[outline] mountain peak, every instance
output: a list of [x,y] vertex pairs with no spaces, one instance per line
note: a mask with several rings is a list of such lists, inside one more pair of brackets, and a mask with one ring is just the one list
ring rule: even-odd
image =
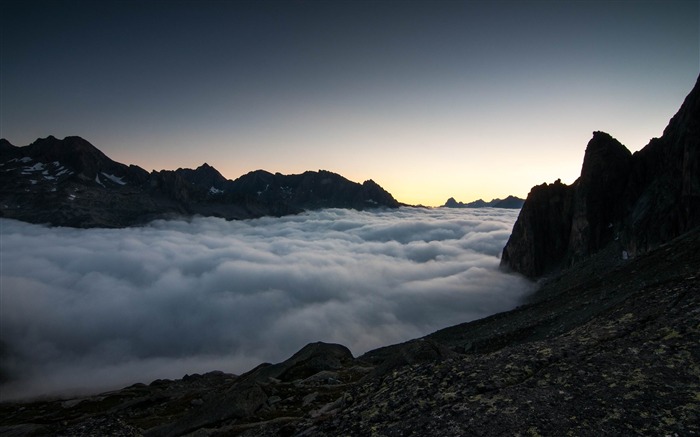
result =
[[503,251],[501,263],[529,277],[537,277],[562,267],[572,265],[606,249],[608,253],[623,257],[644,253],[700,225],[700,76],[694,87],[667,126],[661,138],[652,139],[642,150],[633,154],[617,140],[605,132],[595,131],[587,146],[579,179],[570,186],[556,184],[533,187]]
[[603,176],[607,173],[612,172],[626,172],[631,158],[631,152],[617,140],[610,135],[604,132],[596,131],[587,145],[584,157],[581,173],[581,177],[588,178]]
[[445,203],[444,206],[446,207],[455,208],[453,207],[458,207],[459,205],[458,203],[454,197],[450,197]]
[[113,175],[123,176],[125,171],[119,164],[113,161],[88,141],[78,136],[68,136],[61,140],[51,135],[47,137],[38,139],[25,148],[27,155],[37,161],[46,163],[53,162],[59,162],[69,167],[89,180],[94,180],[98,172],[105,171]]
[[503,199],[495,198],[488,202],[481,199],[467,203],[459,202],[452,197],[449,198],[443,206],[449,208],[482,208],[491,207],[495,208],[518,209],[522,207],[524,200],[512,195],[510,195]]
[[195,170],[179,168],[176,172],[178,174],[184,179],[193,185],[197,185],[206,190],[211,190],[212,186],[216,189],[222,189],[227,180],[217,169],[205,163],[194,169]]
[[60,140],[53,136],[38,139],[28,146],[16,148],[4,139],[0,144],[3,151],[0,161],[13,163],[0,174],[0,185],[5,189],[1,199],[0,216],[60,226],[93,227],[120,227],[143,223],[161,217],[201,215],[237,219],[294,214],[310,209],[329,208],[350,208],[361,209],[381,207],[395,208],[401,206],[392,196],[372,180],[360,184],[335,173],[323,170],[294,175],[273,174],[264,170],[253,171],[233,181],[227,179],[206,162],[195,169],[162,170],[149,173],[137,166],[129,166],[113,161],[83,138],[72,136]]
[[77,136],[68,136],[61,140],[52,135],[50,135],[45,138],[40,138],[29,145],[30,153],[41,154],[60,154],[83,153],[89,153],[106,157],[103,153],[89,142],[81,137]]

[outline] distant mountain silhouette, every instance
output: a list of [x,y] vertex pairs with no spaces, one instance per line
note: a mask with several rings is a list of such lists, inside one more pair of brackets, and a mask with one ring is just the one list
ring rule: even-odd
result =
[[504,199],[499,199],[497,198],[487,202],[481,199],[472,202],[466,203],[456,201],[453,197],[450,197],[442,207],[455,208],[481,208],[488,207],[499,208],[518,209],[522,207],[525,201],[526,200],[510,195]]
[[700,225],[700,78],[677,113],[670,121],[661,138],[654,138],[641,150],[633,154],[607,133],[595,132],[586,149],[580,177],[570,186],[561,183],[543,184],[532,188],[516,222],[512,234],[503,251],[501,264],[530,277],[536,277],[560,268],[569,266],[597,253],[606,252],[612,257],[625,258],[644,253]]
[[261,170],[248,173],[233,181],[225,178],[213,167],[206,163],[195,169],[164,170],[149,172],[137,166],[115,162],[87,141],[77,136],[66,137],[62,140],[50,136],[23,147],[15,147],[3,138],[0,142],[0,216],[35,223],[77,227],[124,227],[143,223],[156,218],[199,215],[238,219],[254,218],[268,215],[279,216],[298,213],[305,210],[332,207],[362,209],[382,207],[396,208],[401,205],[386,191],[371,179],[360,184],[328,171],[310,171],[297,175],[274,174]]

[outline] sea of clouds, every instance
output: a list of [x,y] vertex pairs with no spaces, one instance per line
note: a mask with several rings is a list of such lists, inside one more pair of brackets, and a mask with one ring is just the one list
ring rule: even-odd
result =
[[3,371],[9,378],[0,390],[2,399],[118,388],[134,383],[216,370],[241,373],[263,362],[280,362],[311,341],[343,343],[357,356],[371,349],[422,336],[441,328],[516,307],[531,289],[531,283],[516,275],[503,273],[498,268],[500,254],[519,211],[498,209],[406,209],[368,212],[331,209],[280,218],[230,221],[214,218],[153,222],[147,226],[122,229],[92,229],[52,228],[0,218],[0,335]]

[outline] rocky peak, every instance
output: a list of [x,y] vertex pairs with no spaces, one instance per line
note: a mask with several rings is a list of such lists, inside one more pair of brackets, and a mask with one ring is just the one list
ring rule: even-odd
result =
[[354,357],[348,348],[339,344],[316,342],[306,345],[287,360],[277,364],[260,366],[249,373],[241,376],[245,379],[251,379],[264,382],[271,378],[286,382],[290,382],[301,379],[305,379],[322,371],[332,371],[340,369],[354,363]]
[[451,197],[445,202],[444,207],[455,208],[459,207],[459,205],[457,201],[452,197]]
[[296,214],[308,209],[329,208],[348,208],[399,207],[398,202],[388,193],[371,180],[361,185],[329,171],[309,172],[296,175],[273,174],[263,170],[253,171],[233,181],[227,179],[212,166],[206,163],[195,169],[160,170],[149,173],[137,166],[129,166],[113,161],[87,141],[78,137],[68,137],[62,140],[50,136],[23,147],[15,147],[5,140],[1,142],[0,166],[4,167],[0,174],[0,216],[36,223],[48,223],[58,226],[91,227],[120,227],[141,224],[155,219],[197,215],[239,219]]
[[627,148],[609,134],[599,131],[595,131],[586,148],[581,174],[581,178],[588,182],[599,177],[607,177],[614,173],[625,171],[629,165],[631,158],[631,154]]
[[633,155],[614,138],[604,132],[595,132],[586,149],[581,175],[571,187],[561,187],[557,184],[534,187],[528,196],[503,253],[501,264],[530,277],[536,277],[560,267],[576,263],[607,247],[620,256],[632,256],[646,252],[700,225],[700,77],[678,112],[671,120],[661,138],[651,140],[648,145]]
[[9,141],[4,138],[0,138],[0,151],[3,152],[7,150],[17,149],[16,148],[16,146],[12,145]]
[[503,199],[495,198],[488,202],[481,199],[467,203],[459,202],[452,197],[447,200],[443,207],[452,208],[484,208],[489,207],[498,208],[519,209],[523,206],[524,200],[514,196],[510,195]]
[[662,137],[667,142],[673,147],[689,148],[697,148],[700,135],[700,78],[699,76],[693,90],[685,99],[678,112],[673,116],[668,125],[664,130]]
[[371,179],[370,179],[363,182],[362,186],[360,202],[366,207],[376,205],[380,205],[395,208],[400,206],[399,202],[394,199],[392,195],[381,187],[381,186]]
[[89,142],[78,136],[70,136],[60,140],[51,135],[46,138],[37,140],[26,148],[25,153],[36,161],[44,163],[59,162],[66,167],[71,169],[86,180],[95,180],[99,173],[104,172],[119,177],[125,177],[128,172],[128,166],[114,162]]
[[175,171],[184,179],[191,184],[198,186],[205,190],[209,190],[213,187],[217,189],[222,189],[227,180],[217,169],[205,163],[193,170],[180,168]]
[[551,184],[542,184],[532,188],[521,210],[510,237],[502,253],[501,265],[506,266],[529,277],[536,277],[560,265],[567,252],[571,228],[573,188],[558,180]]
[[237,189],[245,192],[262,191],[272,183],[275,176],[271,173],[264,170],[255,170],[241,176],[235,180],[233,182]]
[[17,158],[21,158],[19,148],[13,145],[7,140],[3,138],[4,139],[0,139],[0,161],[8,161]]
[[492,206],[500,208],[518,209],[522,208],[524,203],[524,199],[511,195],[509,195],[504,199],[497,202]]
[[606,132],[594,132],[593,137],[587,145],[580,177],[574,186],[573,210],[570,240],[569,257],[576,259],[586,256],[600,249],[609,243],[619,229],[620,219],[624,212],[624,203],[620,201],[625,198],[631,163],[631,152]]

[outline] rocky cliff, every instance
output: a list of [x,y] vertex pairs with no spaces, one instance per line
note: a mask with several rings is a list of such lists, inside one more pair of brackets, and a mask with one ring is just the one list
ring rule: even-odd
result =
[[570,186],[557,182],[534,187],[530,192],[503,252],[502,265],[533,278],[576,263],[605,248],[614,247],[614,257],[630,257],[643,253],[700,225],[700,78],[677,113],[670,121],[661,138],[652,139],[643,149],[633,154],[611,136],[602,132],[595,132],[587,145],[580,177]]
[[228,219],[243,219],[270,215],[279,216],[298,213],[310,209],[337,207],[361,209],[380,207],[395,208],[400,205],[391,195],[372,180],[359,184],[327,171],[308,172],[298,175],[273,174],[261,170],[249,173],[235,180],[228,180],[210,165],[204,164],[196,169],[167,170],[148,172],[134,165],[129,166],[113,161],[87,141],[79,137],[66,137],[63,141],[51,136],[24,147],[15,147],[4,139],[0,140],[0,216],[36,223],[45,223],[58,226],[87,227],[120,227],[141,224],[156,218],[198,215],[222,217]]

